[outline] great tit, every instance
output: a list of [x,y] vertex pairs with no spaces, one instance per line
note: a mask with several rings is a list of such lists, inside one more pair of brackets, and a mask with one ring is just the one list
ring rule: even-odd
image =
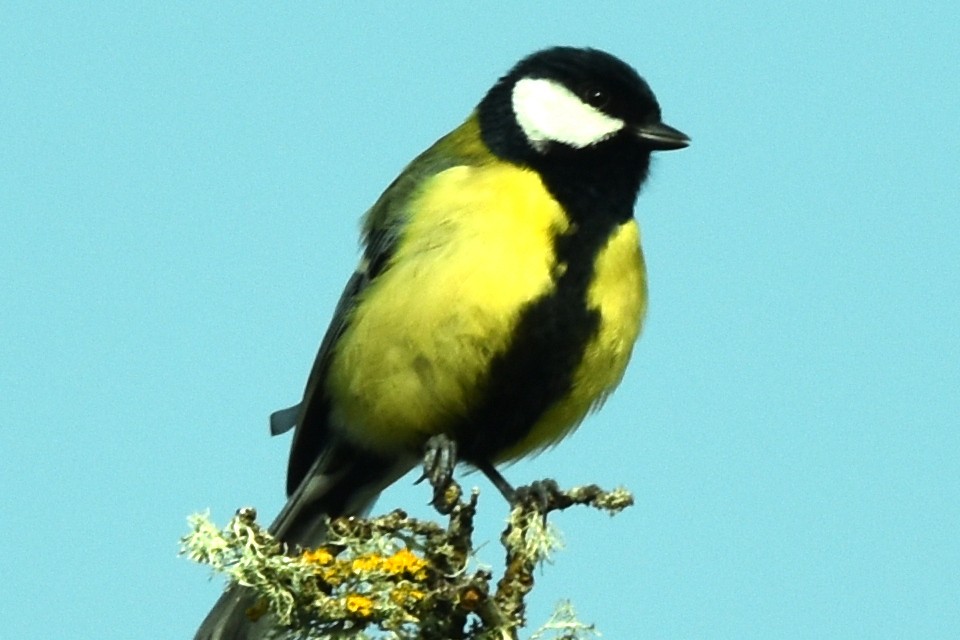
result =
[[[662,122],[660,107],[648,84],[624,61],[597,49],[554,47],[527,56],[495,83],[466,121],[413,160],[389,186],[363,218],[361,262],[347,284],[320,347],[300,403],[270,416],[274,435],[295,429],[286,482],[289,499],[270,531],[292,547],[321,544],[324,518],[365,513],[382,490],[419,462],[427,439],[443,433],[456,444],[458,460],[483,470],[543,449],[565,436],[608,396],[620,381],[641,328],[647,302],[647,284],[633,204],[648,173],[651,151],[686,148],[690,138]],[[209,614],[196,638],[260,638],[243,615],[251,597],[234,584]]]

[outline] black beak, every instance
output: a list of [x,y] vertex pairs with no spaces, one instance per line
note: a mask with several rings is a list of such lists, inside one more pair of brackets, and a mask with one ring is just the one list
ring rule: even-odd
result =
[[635,129],[635,133],[645,146],[652,150],[675,150],[687,147],[690,143],[690,138],[680,131],[661,122],[652,124],[642,125]]

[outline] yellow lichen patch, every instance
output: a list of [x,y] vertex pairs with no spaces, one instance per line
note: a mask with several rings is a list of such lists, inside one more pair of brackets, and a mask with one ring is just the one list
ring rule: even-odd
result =
[[407,549],[402,549],[383,561],[383,566],[384,570],[391,574],[407,576],[415,580],[421,581],[427,579],[427,561],[417,556]]
[[408,585],[401,585],[390,592],[390,599],[399,606],[409,608],[414,606],[422,600],[426,594],[422,591],[413,588]]
[[382,556],[372,554],[367,555],[363,555],[356,558],[351,562],[351,570],[355,573],[367,573],[377,571],[381,566],[383,562]]
[[323,581],[325,583],[331,587],[339,587],[346,579],[344,572],[339,564],[333,566],[320,569],[317,573]]
[[310,550],[304,551],[301,557],[304,562],[321,566],[327,566],[334,562],[334,556],[328,550],[321,548]]
[[362,618],[369,618],[373,613],[373,601],[363,595],[351,594],[344,599],[344,608],[351,615]]

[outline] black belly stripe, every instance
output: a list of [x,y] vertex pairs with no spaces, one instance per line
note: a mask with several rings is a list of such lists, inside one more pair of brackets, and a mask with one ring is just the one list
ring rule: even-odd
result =
[[616,224],[581,226],[572,233],[556,237],[553,241],[559,267],[553,290],[529,303],[522,311],[508,348],[493,360],[482,389],[481,402],[472,409],[471,416],[456,428],[460,457],[469,461],[490,460],[526,437],[545,412],[571,389],[573,378],[587,346],[597,333],[601,321],[599,312],[587,306],[588,291],[593,275],[596,257],[605,245]]

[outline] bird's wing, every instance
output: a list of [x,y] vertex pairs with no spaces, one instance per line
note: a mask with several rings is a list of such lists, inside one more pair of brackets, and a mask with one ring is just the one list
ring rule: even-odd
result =
[[388,187],[364,217],[362,230],[363,254],[360,264],[348,282],[340,298],[331,322],[322,341],[307,382],[302,401],[292,407],[275,412],[270,420],[272,434],[279,434],[295,428],[288,470],[287,495],[293,495],[323,452],[330,445],[332,437],[329,423],[330,401],[325,392],[325,383],[334,347],[348,326],[352,311],[363,292],[388,268],[403,229],[412,214],[409,204],[422,184],[433,176],[455,166],[487,162],[489,156],[472,152],[465,154],[456,152],[458,136],[463,137],[465,127],[476,127],[472,118],[464,126],[445,137],[410,163]]

